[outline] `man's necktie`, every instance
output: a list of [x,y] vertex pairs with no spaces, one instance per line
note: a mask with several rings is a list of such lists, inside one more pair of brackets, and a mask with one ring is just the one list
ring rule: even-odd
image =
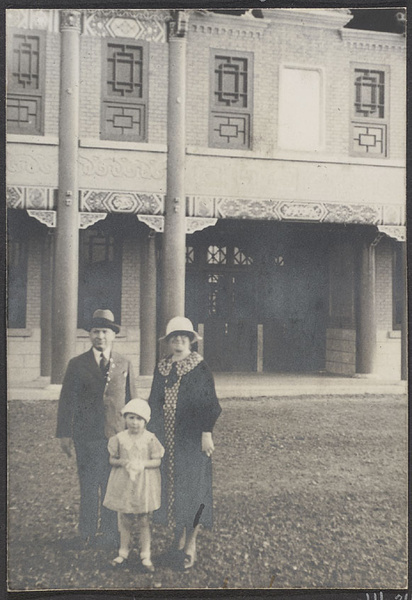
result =
[[109,362],[106,358],[103,353],[101,353],[100,364],[99,362],[100,369],[103,375],[106,376],[107,374]]

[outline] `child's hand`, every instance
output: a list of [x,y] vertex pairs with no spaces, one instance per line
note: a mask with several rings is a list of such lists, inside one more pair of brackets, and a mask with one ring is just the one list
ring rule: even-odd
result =
[[132,481],[135,481],[137,475],[143,471],[144,469],[144,463],[141,461],[136,459],[132,461],[129,461],[126,467],[127,470]]

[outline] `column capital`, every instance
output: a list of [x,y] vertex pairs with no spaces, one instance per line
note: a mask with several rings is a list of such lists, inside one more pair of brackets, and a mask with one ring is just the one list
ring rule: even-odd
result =
[[189,11],[182,9],[178,9],[176,10],[172,10],[171,13],[172,18],[168,24],[168,40],[169,42],[179,38],[184,38],[187,36],[189,20]]
[[80,33],[81,29],[81,19],[82,13],[80,10],[66,9],[60,9],[60,31],[76,31]]

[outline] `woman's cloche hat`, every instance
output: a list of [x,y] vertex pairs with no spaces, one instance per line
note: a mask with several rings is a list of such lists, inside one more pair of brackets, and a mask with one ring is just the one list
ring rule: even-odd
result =
[[97,309],[93,314],[90,326],[86,329],[89,331],[93,328],[108,328],[112,329],[115,333],[119,333],[121,327],[114,322],[114,316],[111,310],[105,309]]
[[165,336],[161,337],[160,340],[167,340],[174,334],[180,333],[188,335],[188,336],[192,342],[196,342],[202,339],[200,335],[194,330],[192,322],[187,318],[178,316],[171,319],[168,323],[166,327],[166,332]]
[[149,405],[147,401],[140,398],[133,398],[121,409],[121,413],[123,416],[128,413],[132,413],[137,415],[141,417],[148,423],[150,419],[151,415],[151,410]]

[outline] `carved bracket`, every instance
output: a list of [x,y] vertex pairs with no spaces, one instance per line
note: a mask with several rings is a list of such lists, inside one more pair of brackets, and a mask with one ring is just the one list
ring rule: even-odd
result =
[[56,228],[56,211],[52,210],[26,210],[29,216],[33,217],[41,223],[45,225],[50,228]]
[[164,218],[163,216],[141,215],[136,215],[139,221],[143,222],[147,225],[153,230],[157,232],[163,232],[164,228]]
[[[200,231],[210,226],[214,226],[218,220],[217,218],[206,218],[186,217],[186,234],[191,234],[197,231]],[[139,221],[143,222],[156,232],[162,233],[164,230],[164,216],[158,216],[136,215]]]
[[405,242],[406,240],[406,226],[392,226],[378,225],[378,231],[398,241]]
[[94,224],[99,221],[105,219],[108,213],[91,213],[79,212],[79,229],[86,229]]
[[216,218],[200,218],[186,217],[186,234],[190,234],[195,232],[200,231],[208,227],[213,226],[217,223],[218,219]]

